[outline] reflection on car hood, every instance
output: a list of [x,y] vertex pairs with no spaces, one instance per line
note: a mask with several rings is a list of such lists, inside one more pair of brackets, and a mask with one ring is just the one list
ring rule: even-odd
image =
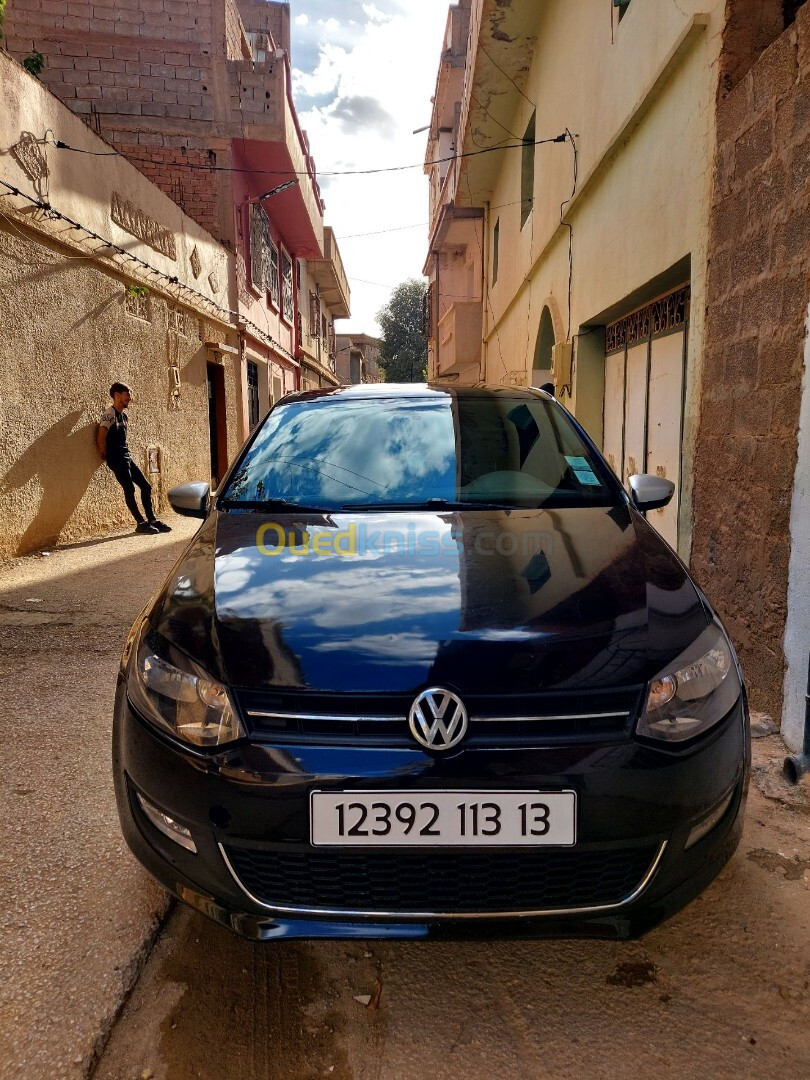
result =
[[292,687],[341,692],[405,692],[431,685],[448,685],[463,693],[524,693],[557,688],[624,686],[644,682],[697,636],[708,620],[696,591],[680,562],[639,514],[623,507],[501,511],[290,514],[271,518],[255,513],[211,514],[170,577],[152,615],[157,630],[219,678],[240,687]]

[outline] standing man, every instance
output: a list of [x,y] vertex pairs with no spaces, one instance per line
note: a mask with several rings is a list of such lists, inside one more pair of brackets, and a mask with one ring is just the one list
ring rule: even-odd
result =
[[[132,395],[129,386],[120,382],[114,382],[110,388],[112,405],[106,409],[101,419],[96,436],[97,447],[102,458],[106,463],[123,489],[126,504],[136,523],[135,533],[154,534],[171,531],[171,527],[156,519],[154,514],[151,497],[151,485],[132,459],[127,442],[128,417],[126,410],[130,403]],[[139,487],[146,518],[141,514],[135,498],[135,484]]]

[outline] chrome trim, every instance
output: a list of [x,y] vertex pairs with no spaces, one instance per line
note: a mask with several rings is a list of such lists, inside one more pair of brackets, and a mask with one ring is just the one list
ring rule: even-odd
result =
[[272,913],[305,917],[333,916],[365,919],[422,921],[427,920],[472,920],[574,915],[581,914],[595,914],[616,910],[626,906],[638,898],[650,883],[663,857],[668,841],[663,841],[651,865],[641,882],[633,892],[615,904],[581,907],[493,912],[446,913],[438,912],[398,912],[340,909],[288,907],[268,904],[260,900],[247,890],[240,880],[228,858],[223,843],[217,843],[225,865],[239,888],[249,900],[264,910]]
[[584,720],[622,717],[629,720],[630,715],[629,711],[623,710],[614,712],[583,713],[571,714],[500,717],[472,717],[471,722],[505,723],[540,722],[551,721]]
[[[325,714],[311,714],[256,710],[246,710],[246,716],[253,718],[262,718],[288,720],[343,722],[389,722],[396,721],[407,722],[407,716],[397,714],[380,716]],[[628,710],[610,712],[501,717],[497,716],[490,717],[474,716],[469,717],[470,723],[527,723],[534,722],[599,719],[624,717],[629,720],[630,714]]]
[[399,721],[406,722],[406,717],[397,715],[383,716],[367,716],[328,714],[311,714],[256,710],[246,710],[246,716],[253,718],[266,718],[288,720],[343,722],[370,722]]

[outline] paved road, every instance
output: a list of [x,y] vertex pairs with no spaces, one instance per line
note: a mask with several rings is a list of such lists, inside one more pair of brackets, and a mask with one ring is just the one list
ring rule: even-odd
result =
[[0,1076],[5,1080],[48,1080],[85,1077],[167,909],[167,898],[141,871],[121,840],[111,783],[110,742],[112,704],[120,649],[129,626],[172,564],[196,523],[176,518],[174,532],[161,537],[124,535],[62,548],[47,557],[27,557],[0,569],[0,721],[3,737],[0,759],[0,906]]
[[[807,795],[787,788],[778,773],[782,743],[773,737],[756,741],[756,768],[744,846],[714,885],[685,911],[640,942],[488,943],[342,942],[251,944],[181,907],[172,916],[113,1035],[93,1080],[132,1080],[142,1075],[159,1080],[315,1080],[525,1080],[529,1078],[649,1078],[807,1078],[810,1073],[810,814]],[[355,997],[372,994],[382,985],[379,1008],[368,1009]]]

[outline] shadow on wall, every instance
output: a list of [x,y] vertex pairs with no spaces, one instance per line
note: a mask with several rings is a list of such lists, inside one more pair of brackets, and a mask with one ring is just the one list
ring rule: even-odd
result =
[[[23,554],[37,547],[54,543],[82,500],[92,477],[101,464],[95,445],[96,423],[85,423],[75,427],[83,415],[83,409],[69,414],[47,430],[30,445],[0,481],[0,500],[14,490],[22,489],[34,479],[38,479],[41,490],[39,507],[34,510],[30,523],[18,542],[14,553]],[[15,516],[7,505],[3,513],[13,520]]]
[[207,381],[207,374],[206,363],[211,357],[209,350],[202,344],[199,349],[193,354],[181,368],[181,377],[183,386],[194,387],[206,386]]

